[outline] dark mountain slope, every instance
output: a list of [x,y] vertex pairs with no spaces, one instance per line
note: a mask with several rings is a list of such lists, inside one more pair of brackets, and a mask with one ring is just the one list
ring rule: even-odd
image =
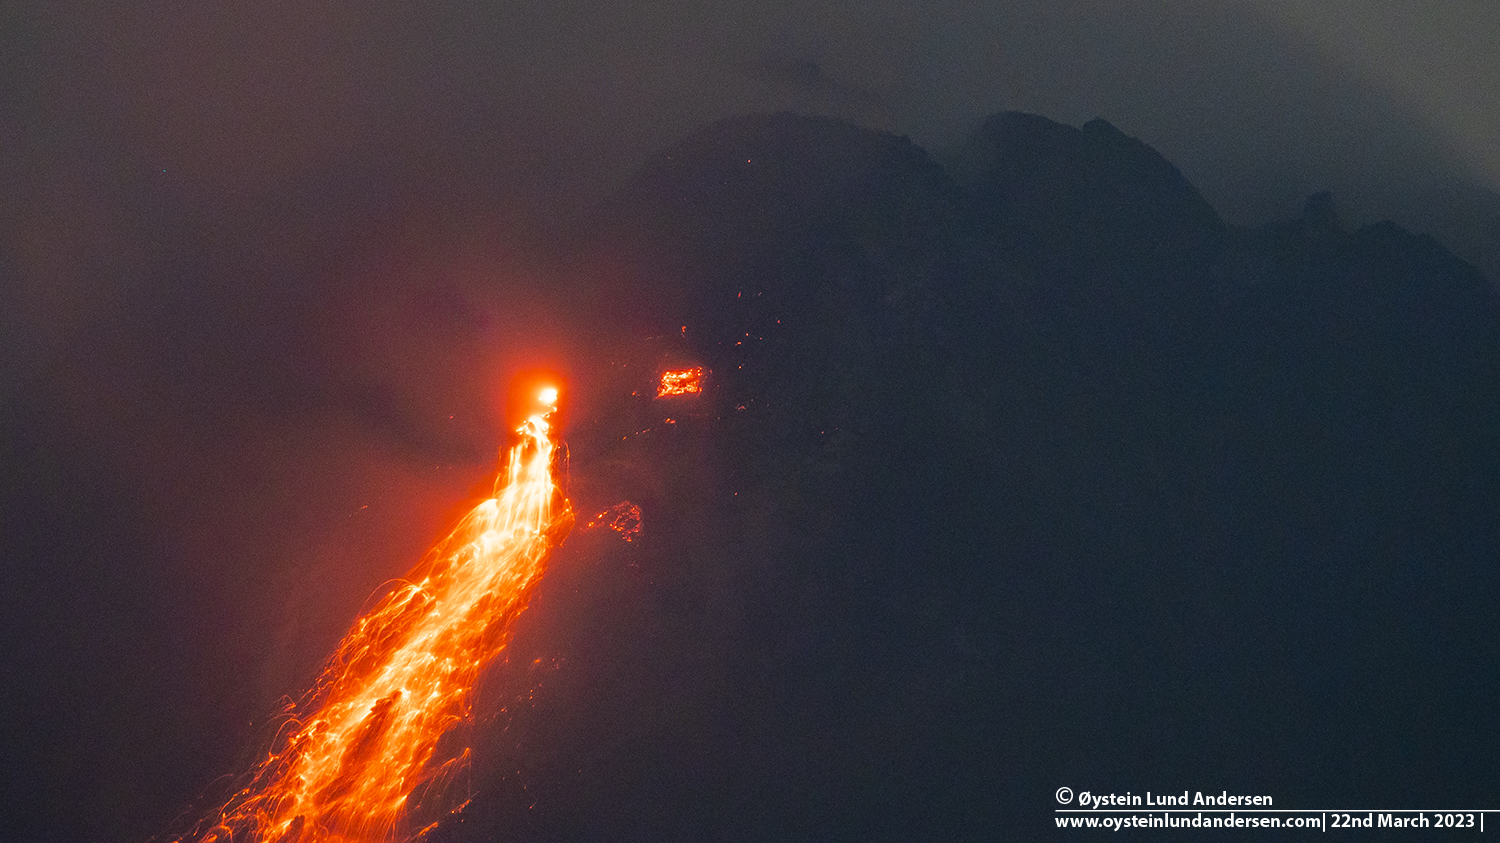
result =
[[[974,141],[988,155],[958,183],[908,141],[830,120],[780,115],[716,123],[650,161],[596,221],[595,248],[615,270],[592,285],[617,397],[574,423],[575,492],[585,510],[630,497],[646,510],[643,538],[627,546],[597,532],[577,535],[532,620],[560,642],[566,662],[534,704],[508,715],[525,745],[492,745],[491,809],[523,839],[1031,839],[1049,835],[1055,790],[1271,793],[1279,805],[1476,803],[1495,792],[1500,650],[1490,624],[1500,592],[1499,315],[1484,280],[1429,239],[1385,224],[1345,233],[1323,197],[1300,219],[1253,231],[1226,228],[1168,162],[1100,121],[1077,130],[1019,114],[992,118]],[[683,361],[713,370],[703,396],[652,400],[655,373]]]
[[1102,120],[1093,120],[1079,129],[1029,114],[1005,112],[988,118],[956,155],[955,173],[972,192],[985,224],[1025,269],[1039,276],[1038,283],[1065,309],[1097,308],[1139,321],[1179,319],[1175,309],[1193,303],[1193,277],[1199,274],[1214,240],[1225,230],[1225,224],[1176,168],[1149,147]]

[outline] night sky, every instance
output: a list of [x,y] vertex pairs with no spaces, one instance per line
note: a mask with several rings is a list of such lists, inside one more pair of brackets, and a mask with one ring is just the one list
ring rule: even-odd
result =
[[[1298,216],[1308,195],[1329,190],[1346,231],[1387,218],[1436,240],[1493,280],[1500,275],[1500,100],[1500,6],[1411,0],[989,3],[663,3],[640,9],[589,3],[60,2],[0,9],[0,573],[0,839],[139,841],[164,832],[258,756],[282,699],[299,695],[370,595],[406,570],[489,486],[514,419],[514,383],[543,371],[562,376],[581,515],[631,498],[644,508],[645,539],[628,545],[601,531],[574,535],[521,623],[515,657],[487,680],[474,733],[473,818],[456,839],[753,839],[1030,838],[1051,835],[1052,790],[1255,788],[1291,805],[1385,799],[1497,801],[1494,790],[1456,790],[1497,737],[1465,730],[1496,701],[1494,649],[1474,643],[1496,591],[1492,558],[1414,573],[1410,605],[1384,580],[1294,568],[1320,551],[1257,534],[1244,546],[1282,557],[1269,572],[1339,597],[1278,603],[1262,579],[1145,567],[1274,601],[1266,613],[1210,596],[1126,620],[1075,609],[1052,615],[1025,600],[1137,594],[1128,571],[1013,565],[1042,528],[996,527],[962,489],[1003,487],[1003,478],[921,442],[894,407],[913,383],[874,377],[849,383],[864,448],[913,456],[839,476],[859,494],[802,479],[848,468],[825,444],[709,421],[743,394],[817,416],[827,395],[805,378],[772,376],[785,360],[854,360],[832,340],[798,340],[761,359],[771,374],[724,379],[719,408],[677,407],[683,429],[622,452],[609,444],[662,421],[639,395],[664,363],[701,361],[732,322],[710,297],[746,280],[700,254],[712,231],[675,254],[671,210],[647,213],[660,196],[683,197],[661,150],[715,148],[700,128],[724,117],[794,111],[908,139],[938,162],[962,160],[965,140],[992,113],[1024,110],[1076,127],[1099,116],[1170,160],[1226,223],[1250,227]],[[1438,689],[1376,695],[1341,734],[1317,699],[1354,700],[1388,650],[1400,653],[1388,687],[1421,687],[1423,658],[1442,653]],[[1458,759],[1356,746],[1364,729],[1397,728],[1419,704],[1439,711],[1422,740],[1465,744]],[[1150,655],[1124,645],[1070,667],[1092,698],[1037,665],[1051,652],[1082,652],[1092,623],[1178,648]],[[1299,696],[1228,698],[1228,677],[1299,670]],[[1011,443],[1050,435],[1039,405],[976,424]],[[1214,694],[1117,674],[1160,658],[1169,676],[1214,675]],[[977,360],[957,366],[986,397],[1032,387]],[[1044,483],[993,498],[1020,511],[1071,512]],[[1077,727],[1111,698],[1154,703],[1097,734]],[[1050,383],[1060,416],[1090,426],[1090,403]],[[1394,479],[1364,512],[1400,512],[1406,488]],[[871,507],[911,503],[930,508],[891,528]],[[1205,540],[1201,555],[1249,566],[1251,553]],[[823,542],[756,541],[790,524]],[[1451,605],[1437,594],[1472,573],[1476,590]],[[1311,638],[1331,643],[1320,661],[1286,655]],[[1017,345],[940,345],[1026,359]],[[1401,789],[1412,769],[1450,790]],[[1001,448],[986,466],[1034,464]],[[760,431],[798,428],[774,410]],[[1189,763],[1190,744],[1230,739]],[[920,796],[937,815],[894,808]],[[802,456],[756,469],[759,453]],[[731,499],[759,489],[752,512]],[[972,566],[931,561],[970,552]]]

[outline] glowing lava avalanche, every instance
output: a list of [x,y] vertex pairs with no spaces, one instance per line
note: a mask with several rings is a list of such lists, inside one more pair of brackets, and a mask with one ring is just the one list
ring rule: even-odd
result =
[[472,510],[403,583],[356,623],[324,670],[307,703],[288,724],[274,751],[247,776],[248,783],[214,816],[181,841],[257,841],[283,843],[408,840],[420,838],[436,824],[418,827],[417,807],[431,816],[444,781],[467,761],[467,752],[442,752],[440,738],[469,715],[474,681],[481,669],[507,645],[513,620],[524,610],[551,551],[571,530],[574,515],[563,493],[566,451],[549,427],[558,393],[550,386],[540,395],[547,412],[531,416],[519,430],[523,441],[510,451],[507,470],[497,479],[496,495]]

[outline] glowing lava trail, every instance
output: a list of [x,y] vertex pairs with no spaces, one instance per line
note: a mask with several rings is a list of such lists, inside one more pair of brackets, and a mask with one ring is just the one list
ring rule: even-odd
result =
[[[574,516],[563,492],[567,452],[548,427],[558,394],[549,386],[540,396],[548,411],[528,418],[492,497],[472,510],[403,583],[356,623],[330,661],[299,717],[288,725],[276,749],[247,776],[248,783],[216,814],[180,842],[343,843],[418,839],[435,826],[416,827],[418,804],[436,801],[448,776],[467,761],[467,750],[454,754],[439,747],[442,736],[469,715],[473,684],[480,670],[508,644],[512,622],[523,610],[552,550],[571,530]],[[435,813],[430,803],[420,813]]]

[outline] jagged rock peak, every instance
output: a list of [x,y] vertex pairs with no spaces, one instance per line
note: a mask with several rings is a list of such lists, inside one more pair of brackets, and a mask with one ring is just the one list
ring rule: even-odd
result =
[[988,118],[960,152],[954,168],[957,178],[1006,222],[1026,225],[1040,213],[1072,218],[1069,222],[1100,224],[1123,223],[1134,229],[1147,218],[1190,237],[1205,237],[1220,232],[1226,227],[1215,211],[1174,165],[1145,143],[1126,135],[1104,119],[1093,119],[1078,129],[1032,114],[1005,111]]

